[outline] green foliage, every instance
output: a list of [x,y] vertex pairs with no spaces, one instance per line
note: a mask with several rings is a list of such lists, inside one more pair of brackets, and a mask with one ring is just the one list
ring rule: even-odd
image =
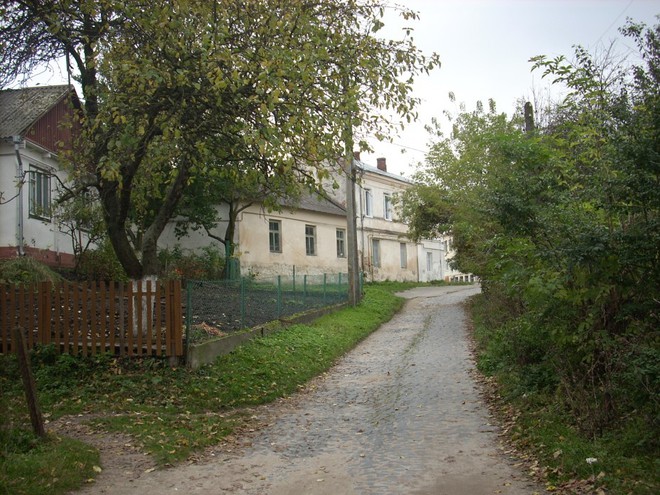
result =
[[106,241],[101,243],[96,249],[88,250],[81,253],[76,269],[78,276],[85,276],[88,280],[119,281],[127,281],[129,280],[110,243]]
[[209,245],[202,248],[201,253],[185,252],[178,245],[173,248],[159,251],[159,261],[161,269],[160,278],[170,279],[221,280],[224,276],[225,260],[224,253],[214,245]]
[[[423,56],[409,36],[397,41],[377,38],[385,11],[378,0],[321,0],[312,4],[301,0],[177,0],[145,9],[141,4],[116,0],[24,4],[15,0],[3,3],[0,19],[0,37],[12,50],[0,50],[0,85],[28,75],[43,63],[67,56],[73,73],[81,85],[84,99],[80,117],[81,138],[68,157],[76,183],[75,191],[96,188],[109,238],[126,273],[133,278],[157,273],[157,240],[168,222],[179,210],[189,214],[196,224],[211,228],[217,220],[207,206],[219,199],[252,201],[255,197],[269,206],[277,205],[279,197],[297,197],[303,187],[318,187],[330,174],[329,167],[339,168],[335,158],[346,137],[347,125],[384,139],[397,124],[389,115],[393,114],[410,123],[420,100],[412,96],[412,79],[439,66],[438,55]],[[415,12],[397,7],[403,19],[415,20]]]
[[95,469],[99,469],[99,454],[97,450],[76,440],[66,438],[50,437],[46,440],[36,440],[27,431],[13,430],[9,433],[10,438],[2,438],[4,434],[0,429],[0,443],[1,447],[13,446],[11,451],[3,450],[0,454],[0,493],[21,495],[62,494],[78,489],[95,474]]
[[45,281],[55,283],[62,281],[62,277],[47,266],[40,262],[27,256],[7,260],[0,262],[0,284],[16,284],[27,285]]

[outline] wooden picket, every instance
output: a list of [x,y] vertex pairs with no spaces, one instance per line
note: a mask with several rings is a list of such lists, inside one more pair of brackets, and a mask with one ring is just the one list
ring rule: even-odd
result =
[[25,331],[27,348],[51,344],[57,352],[86,356],[106,352],[123,356],[140,356],[151,355],[171,357],[183,356],[183,328],[182,289],[180,281],[155,282],[147,281],[145,285],[128,283],[65,283],[53,284],[46,282],[30,286],[0,285],[0,355],[15,352],[13,329],[19,326]]

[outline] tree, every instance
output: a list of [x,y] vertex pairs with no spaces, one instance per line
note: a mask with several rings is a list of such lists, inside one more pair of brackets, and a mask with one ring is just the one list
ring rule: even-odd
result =
[[635,65],[598,57],[578,47],[573,64],[562,58],[534,57],[534,67],[569,91],[545,125],[528,134],[519,129],[516,121],[480,110],[458,116],[451,139],[435,143],[406,207],[413,225],[420,232],[450,232],[455,236],[458,264],[481,277],[490,300],[497,302],[500,319],[492,337],[497,343],[501,368],[517,368],[521,391],[532,393],[548,388],[552,397],[572,412],[578,426],[592,437],[633,418],[645,425],[645,431],[653,432],[659,372],[657,364],[658,306],[660,299],[660,96],[660,24],[651,28],[631,22],[621,30],[637,44],[642,63]]
[[[185,237],[189,231],[202,229],[208,236],[224,245],[227,256],[234,256],[234,236],[239,214],[257,202],[267,209],[281,209],[280,199],[287,198],[294,202],[299,192],[297,186],[286,189],[286,184],[279,180],[272,180],[275,176],[264,175],[251,163],[237,162],[211,168],[208,176],[191,182],[186,195],[181,202],[177,210],[176,233],[178,238]],[[213,232],[220,221],[227,222],[223,237]],[[226,218],[218,217],[218,206],[222,204],[227,204]]]
[[504,156],[500,151],[503,142],[511,136],[522,136],[520,119],[510,119],[504,114],[497,111],[495,103],[491,100],[486,110],[480,101],[470,113],[462,106],[459,115],[445,114],[452,126],[450,136],[444,136],[437,121],[435,127],[430,129],[437,140],[431,146],[424,166],[414,176],[415,185],[403,194],[402,213],[409,223],[410,233],[413,239],[432,238],[445,234],[453,235],[456,254],[454,261],[460,270],[478,275],[485,279],[485,258],[478,253],[484,253],[484,243],[489,242],[500,229],[489,218],[488,193],[508,170],[510,157]]
[[[375,0],[278,0],[220,1],[178,0],[159,5],[107,0],[60,1],[6,0],[0,4],[1,84],[30,73],[43,63],[65,56],[82,89],[84,101],[80,144],[68,158],[83,187],[97,188],[109,237],[119,260],[132,278],[157,273],[156,241],[192,182],[214,176],[216,167],[231,169],[234,163],[252,164],[251,180],[274,183],[277,191],[293,194],[302,184],[313,185],[329,174],[325,167],[337,157],[347,116],[351,115],[353,124],[372,134],[386,134],[392,123],[374,115],[373,108],[385,107],[408,119],[413,118],[417,100],[411,97],[412,78],[437,66],[437,56],[424,57],[409,40],[385,41],[374,37],[382,25],[383,10]],[[354,79],[348,95],[344,91],[345,77]],[[403,16],[413,19],[415,14],[403,9]]]

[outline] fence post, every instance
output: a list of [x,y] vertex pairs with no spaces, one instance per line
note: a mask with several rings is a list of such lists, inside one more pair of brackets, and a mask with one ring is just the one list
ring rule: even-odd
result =
[[186,284],[186,329],[184,354],[187,360],[188,356],[188,352],[190,335],[192,316],[191,297],[191,281],[187,279]]
[[30,365],[30,361],[23,330],[20,326],[14,327],[14,339],[16,343],[16,350],[20,369],[24,385],[27,403],[34,433],[38,436],[43,438],[46,435],[42,415],[38,403],[34,379]]
[[277,278],[277,316],[278,320],[281,316],[282,304],[282,300],[281,279],[281,275],[278,275]]
[[327,275],[325,272],[323,275],[323,303],[326,304],[326,293],[327,279]]
[[306,304],[307,292],[307,274],[305,274],[303,278],[303,303]]
[[241,327],[244,328],[245,326],[245,314],[246,310],[245,305],[245,277],[241,276],[240,279],[240,303],[241,323]]
[[52,306],[51,301],[51,284],[48,282],[42,282],[39,284],[38,315],[38,330],[39,342],[44,345],[49,344],[51,340],[51,310]]

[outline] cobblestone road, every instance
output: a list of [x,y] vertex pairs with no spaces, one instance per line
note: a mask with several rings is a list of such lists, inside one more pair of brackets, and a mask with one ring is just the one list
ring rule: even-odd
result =
[[317,495],[435,494],[440,495],[530,494],[542,492],[513,466],[498,447],[497,428],[491,425],[487,410],[469,373],[473,365],[467,345],[465,315],[460,303],[479,290],[475,285],[415,289],[402,294],[409,299],[402,311],[345,357],[330,371],[315,383],[314,389],[285,405],[276,420],[252,439],[252,444],[241,452],[222,456],[213,461],[150,473],[123,485],[101,489],[99,493],[131,494],[196,493],[215,494],[230,493],[282,495],[308,494]]

